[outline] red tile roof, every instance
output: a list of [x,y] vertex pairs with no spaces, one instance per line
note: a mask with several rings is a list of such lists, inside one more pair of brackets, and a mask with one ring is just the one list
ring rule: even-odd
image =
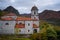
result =
[[13,18],[12,17],[9,17],[5,18],[0,18],[3,20],[13,20]]
[[[15,28],[25,28],[25,24],[16,24]],[[33,24],[33,28],[37,28],[39,27],[35,24]]]
[[33,24],[33,28],[37,28],[39,27],[35,24]]
[[25,24],[16,24],[15,28],[25,28]]
[[[38,19],[33,19],[30,17],[19,17],[19,16],[14,20],[18,21],[22,20],[23,21],[34,21],[32,20],[36,21]],[[5,16],[16,16],[16,14],[12,13],[8,13],[10,14],[6,14]],[[12,18],[10,17],[6,18],[1,18],[4,20],[12,20]]]
[[27,20],[28,21],[32,20],[36,20],[38,19],[34,19],[27,17],[17,17],[16,21],[17,20],[21,20],[26,21]]
[[[18,21],[22,21],[20,20],[25,21],[34,21],[32,20],[36,21],[38,19],[34,19],[26,17],[18,17],[14,20]],[[13,18],[11,17],[8,17],[4,18],[0,18],[3,20],[13,20]]]

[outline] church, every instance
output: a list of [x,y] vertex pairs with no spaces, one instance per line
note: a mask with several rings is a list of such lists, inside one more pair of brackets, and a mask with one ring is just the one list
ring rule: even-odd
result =
[[39,33],[40,29],[39,26],[39,22],[38,9],[36,6],[33,6],[31,9],[31,13],[30,17],[28,17],[16,16],[16,14],[10,13],[1,17],[0,24],[0,34],[28,34]]

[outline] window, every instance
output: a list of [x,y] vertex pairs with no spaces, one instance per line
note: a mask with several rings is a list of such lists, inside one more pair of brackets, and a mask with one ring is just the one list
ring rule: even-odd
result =
[[37,29],[34,29],[34,33],[37,33]]
[[9,23],[4,24],[7,25],[9,25]]
[[34,10],[34,14],[37,14],[35,12]]
[[30,32],[30,30],[27,31]]
[[29,26],[30,26],[29,22],[28,25]]
[[21,24],[23,23],[18,23]]

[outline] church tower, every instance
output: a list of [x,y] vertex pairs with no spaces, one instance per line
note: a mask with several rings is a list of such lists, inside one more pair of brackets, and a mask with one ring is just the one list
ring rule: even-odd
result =
[[31,17],[32,19],[36,19],[39,20],[38,13],[38,8],[35,6],[33,6],[31,10]]

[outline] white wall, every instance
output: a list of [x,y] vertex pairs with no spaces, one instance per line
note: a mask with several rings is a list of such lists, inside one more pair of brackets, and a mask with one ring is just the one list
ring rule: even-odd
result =
[[39,28],[39,21],[33,21],[33,23],[37,25]]
[[31,15],[34,15],[34,11],[31,11]]
[[2,21],[0,21],[0,34],[2,34],[2,25],[3,25]]
[[32,19],[34,19],[34,18],[38,20],[39,20],[39,17],[37,16],[31,16]]
[[37,33],[39,33],[40,30],[39,25],[39,21],[33,21],[33,24],[35,24],[39,27],[37,28],[32,28],[34,29],[32,30],[37,29]]
[[[38,11],[36,10],[33,10],[32,12],[31,10],[31,15],[38,15]],[[34,14],[34,12],[35,11],[36,14]]]
[[[1,29],[2,27],[2,34],[14,34],[14,30],[15,24],[17,22],[13,21],[0,21],[1,23],[0,24],[2,24]],[[9,23],[9,25],[6,25],[6,23]]]
[[[33,24],[32,26],[33,22],[34,21],[25,21],[25,34],[33,34]],[[29,26],[27,25],[30,24]],[[29,32],[27,31],[30,30]]]
[[19,28],[19,30],[22,30],[17,34],[25,34],[25,28]]

